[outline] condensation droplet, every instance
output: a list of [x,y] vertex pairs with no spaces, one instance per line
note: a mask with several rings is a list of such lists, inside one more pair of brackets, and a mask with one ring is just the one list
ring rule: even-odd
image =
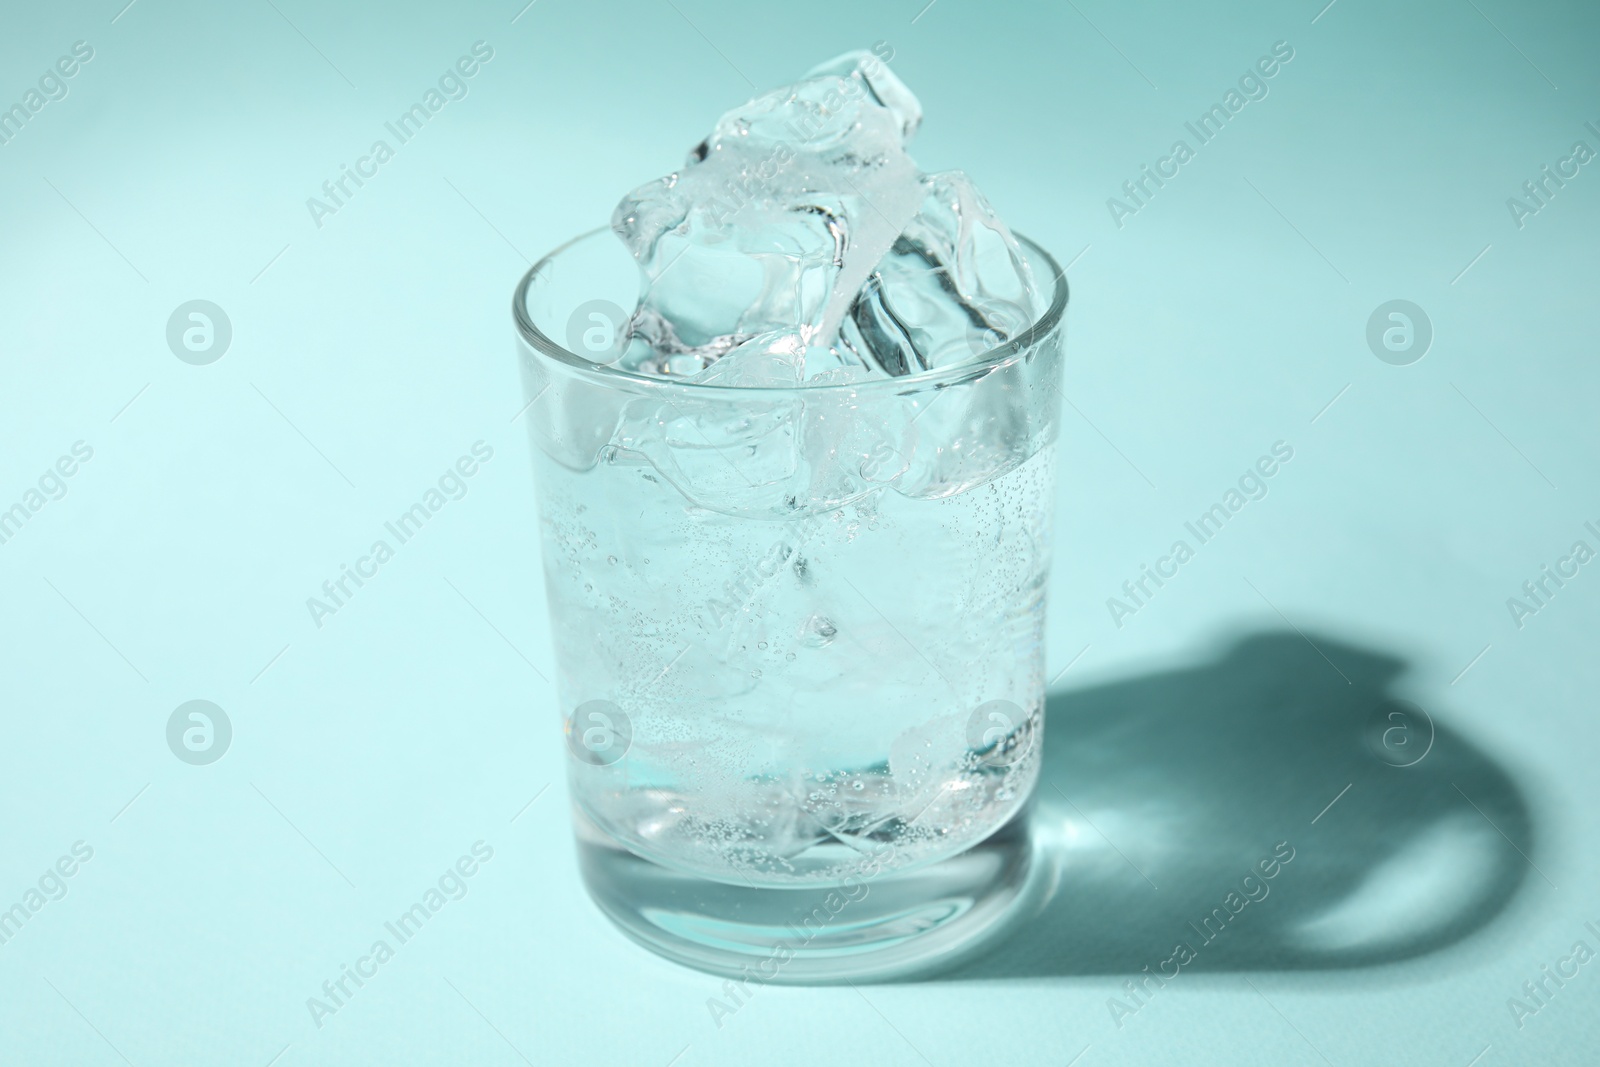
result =
[[816,648],[824,647],[831,642],[837,633],[837,627],[827,618],[819,614],[813,614],[807,621],[803,628],[802,639],[807,645]]

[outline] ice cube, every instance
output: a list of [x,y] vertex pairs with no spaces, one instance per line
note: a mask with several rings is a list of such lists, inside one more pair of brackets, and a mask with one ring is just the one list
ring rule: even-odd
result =
[[1025,331],[1041,311],[1031,270],[1012,234],[968,177],[958,170],[922,176],[924,195],[922,206],[862,287],[841,332],[840,346],[859,353],[858,358],[898,375],[971,361]]
[[806,79],[820,79],[831,75],[846,79],[863,78],[875,102],[890,112],[899,122],[902,145],[908,144],[921,124],[923,115],[920,103],[905,85],[884,64],[875,53],[856,50],[817,65],[807,73]]
[[777,330],[794,330],[808,346],[829,347],[844,316],[865,281],[919,209],[923,196],[916,167],[904,147],[922,117],[915,98],[879,58],[867,52],[854,52],[816,68],[795,85],[769,92],[725,115],[680,171],[636,189],[617,206],[611,225],[642,267],[645,288],[631,328],[660,358],[633,361],[639,370],[672,373],[671,356],[697,357],[677,364],[697,374],[751,337]]
[[721,386],[791,388],[799,384],[806,346],[800,335],[793,330],[779,330],[760,334],[733,348],[691,379],[698,384],[713,384]]

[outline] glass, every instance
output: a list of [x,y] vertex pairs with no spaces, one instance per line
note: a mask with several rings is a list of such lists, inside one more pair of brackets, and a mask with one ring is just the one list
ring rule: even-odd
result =
[[967,363],[908,376],[778,389],[695,384],[637,375],[617,367],[623,328],[640,286],[636,264],[609,230],[581,236],[538,262],[514,295],[576,831],[583,875],[593,900],[630,936],[663,955],[706,970],[769,982],[819,982],[900,976],[956,959],[1002,927],[1037,879],[1022,815],[1038,774],[1044,694],[1043,632],[1059,407],[1065,279],[1046,251],[1019,238],[1037,278],[1052,279],[1049,310],[1011,340],[973,331]]

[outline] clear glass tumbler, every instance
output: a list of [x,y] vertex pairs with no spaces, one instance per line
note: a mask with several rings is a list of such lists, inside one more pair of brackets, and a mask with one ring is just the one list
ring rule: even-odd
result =
[[900,976],[949,962],[975,947],[1015,913],[1035,867],[1022,815],[1037,777],[1042,736],[1044,596],[1049,561],[1066,283],[1050,255],[1023,239],[1035,276],[1050,280],[1049,309],[1015,338],[973,331],[967,362],[909,376],[773,389],[690,383],[643,376],[618,367],[623,326],[640,290],[636,264],[608,230],[573,240],[533,266],[514,294],[574,814],[583,875],[594,901],[630,936],[663,955],[712,972],[765,982],[820,982]]

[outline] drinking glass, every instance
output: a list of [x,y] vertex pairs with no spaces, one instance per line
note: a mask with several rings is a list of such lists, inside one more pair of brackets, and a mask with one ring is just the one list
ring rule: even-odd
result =
[[626,322],[640,295],[639,270],[615,236],[603,229],[572,240],[531,267],[514,294],[571,796],[582,873],[594,902],[629,936],[665,956],[712,972],[765,982],[824,982],[900,976],[956,960],[1004,926],[1036,879],[1024,812],[1039,771],[1044,702],[1043,639],[1067,284],[1048,252],[1020,238],[1035,277],[1048,280],[1048,309],[1013,338],[974,328],[936,369],[899,377],[831,371],[804,387],[745,387],[643,376],[620,366]]

